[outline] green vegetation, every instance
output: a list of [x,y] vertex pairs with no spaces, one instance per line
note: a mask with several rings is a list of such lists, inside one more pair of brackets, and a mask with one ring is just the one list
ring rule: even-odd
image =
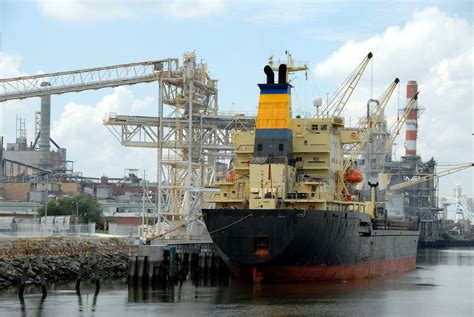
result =
[[446,240],[449,241],[451,241],[456,240],[447,233],[445,232],[443,233],[442,233],[441,237]]
[[[60,198],[54,201],[48,202],[47,213],[48,216],[58,216],[65,215],[78,216],[81,222],[88,223],[99,223],[101,215],[101,210],[100,206],[97,201],[93,198],[89,196],[77,196],[69,198],[69,197],[64,198]],[[45,206],[39,208],[38,213],[41,217],[45,216]]]

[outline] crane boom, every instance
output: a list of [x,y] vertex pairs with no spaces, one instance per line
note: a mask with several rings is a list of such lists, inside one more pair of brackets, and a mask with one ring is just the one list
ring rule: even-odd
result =
[[474,166],[474,163],[468,163],[470,164],[465,164],[454,167],[450,169],[445,170],[438,173],[425,175],[418,178],[414,179],[394,185],[389,187],[389,190],[393,191],[394,190],[398,190],[418,184],[427,181],[437,178],[449,175],[463,170]]
[[[161,77],[165,76],[170,77],[178,72],[179,67],[177,58],[170,58],[166,59],[100,67],[61,72],[50,73],[12,78],[0,79],[0,102],[16,99],[21,99],[73,92],[78,92],[86,90],[95,90],[97,89],[157,81]],[[42,86],[42,82],[47,82],[51,85]]]
[[[323,112],[326,111],[329,117],[334,116],[340,116],[347,102],[355,89],[369,62],[373,56],[372,52],[369,52],[363,60],[357,67],[343,84],[335,93],[331,98],[331,99],[326,106]],[[333,106],[334,109],[330,115],[330,111]],[[334,103],[337,102],[337,104]]]
[[390,128],[389,129],[389,133],[390,135],[385,144],[385,153],[391,153],[391,148],[403,125],[404,124],[409,113],[415,104],[418,97],[419,91],[413,96],[413,97],[407,105],[401,117],[393,122]]
[[350,151],[348,159],[344,161],[343,170],[345,172],[360,154],[370,139],[370,137],[387,105],[399,81],[397,77],[389,86],[378,100],[378,105],[373,112],[368,120],[366,128],[361,130],[360,139],[360,143],[357,143],[351,151]]

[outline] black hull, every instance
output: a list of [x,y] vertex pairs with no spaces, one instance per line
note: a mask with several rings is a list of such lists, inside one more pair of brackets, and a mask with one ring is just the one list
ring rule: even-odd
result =
[[204,209],[203,214],[208,231],[222,258],[239,278],[250,280],[263,278],[264,281],[291,281],[345,279],[362,278],[375,275],[413,270],[416,264],[416,255],[419,231],[395,230],[374,230],[368,214],[355,212],[325,211],[272,210]]

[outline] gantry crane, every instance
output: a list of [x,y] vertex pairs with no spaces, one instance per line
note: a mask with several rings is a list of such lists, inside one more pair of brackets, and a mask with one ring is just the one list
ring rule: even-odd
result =
[[356,87],[373,55],[370,51],[363,60],[334,93],[329,99],[322,112],[327,114],[327,117],[339,117]]

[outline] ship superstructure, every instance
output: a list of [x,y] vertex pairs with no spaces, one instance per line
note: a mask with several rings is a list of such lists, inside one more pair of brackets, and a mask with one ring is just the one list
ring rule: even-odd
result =
[[241,208],[264,209],[284,208],[323,209],[343,209],[349,211],[357,211],[369,213],[373,211],[367,203],[354,200],[347,200],[339,181],[343,164],[343,144],[358,143],[360,133],[355,129],[345,129],[343,117],[291,118],[291,85],[286,82],[286,70],[283,64],[279,71],[280,77],[278,83],[273,83],[273,70],[266,68],[267,84],[259,84],[260,92],[259,106],[255,129],[236,132],[233,136],[233,141],[236,147],[236,155],[233,161],[233,168],[228,174],[225,181],[220,183],[221,191],[213,199],[217,208]]

